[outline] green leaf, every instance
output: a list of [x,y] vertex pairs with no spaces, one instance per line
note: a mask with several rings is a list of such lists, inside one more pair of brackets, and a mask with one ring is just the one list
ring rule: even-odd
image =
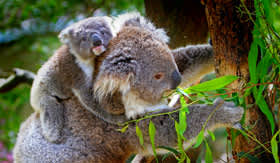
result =
[[180,160],[179,158],[178,162],[183,162],[185,160],[186,156],[185,152],[184,151],[182,140],[182,136],[180,136],[180,130],[179,125],[177,121],[175,121],[175,127],[177,135],[178,148],[180,152]]
[[126,163],[132,163],[134,159],[136,156],[136,154],[132,154],[127,160]]
[[260,85],[258,89],[256,88],[258,87],[253,88],[257,90],[257,94],[255,98],[256,103],[258,103],[260,99],[261,99],[263,95],[263,91],[265,90],[266,86],[264,85]]
[[262,0],[263,5],[264,9],[265,17],[266,15],[266,20],[269,24],[273,26],[273,15],[276,13],[273,13],[274,9],[273,11],[272,5],[272,1],[270,0]]
[[240,159],[243,158],[247,158],[250,162],[255,163],[261,163],[261,162],[258,158],[254,156],[249,153],[246,153],[242,151],[243,152],[237,153],[237,155]]
[[180,96],[180,98],[181,110],[183,110],[189,114],[189,111],[188,106],[183,96]]
[[176,91],[181,94],[191,99],[191,98],[188,94],[188,93],[183,90],[179,88],[177,88]]
[[273,134],[275,130],[275,124],[273,115],[266,102],[263,96],[261,95],[260,97],[256,97],[258,96],[257,92],[257,88],[255,86],[253,89],[253,94],[255,99],[259,98],[259,101],[258,99],[257,104],[262,112],[263,112],[269,121],[271,128]]
[[204,136],[204,129],[202,129],[199,133],[197,137],[196,144],[195,143],[194,148],[196,148],[203,142]]
[[183,137],[184,141],[185,139],[183,135],[186,130],[187,126],[186,117],[186,112],[184,110],[180,110],[179,115],[179,132],[182,139]]
[[181,137],[181,138],[185,140],[184,136],[183,135],[186,130],[187,126],[186,116],[186,112],[189,112],[187,105],[183,96],[180,96],[180,100],[181,106],[182,106],[180,111],[179,114],[179,133]]
[[154,141],[156,129],[154,124],[150,119],[149,126],[149,135],[152,147],[153,153],[155,157],[157,162],[158,162],[157,154],[156,151],[155,142]]
[[182,147],[182,142],[180,134],[180,129],[179,125],[177,121],[175,121],[175,127],[177,135],[178,146],[181,151],[182,149],[181,150]]
[[137,124],[136,125],[136,133],[139,139],[140,144],[143,146],[144,145],[144,141],[142,132],[140,128],[139,128]]
[[192,86],[186,89],[194,92],[202,92],[211,91],[223,88],[224,87],[229,84],[238,79],[238,77],[232,75],[229,75],[221,77],[208,81],[204,82],[200,84],[193,86]]
[[177,162],[182,163],[186,160],[186,155],[185,154],[181,154],[180,157],[179,161]]
[[267,49],[265,56],[262,58],[257,66],[257,68],[258,76],[261,81],[261,82],[265,82],[265,76],[266,76],[269,69],[272,63],[272,57],[269,51]]
[[208,133],[211,137],[212,141],[215,141],[215,136],[213,132],[209,130],[208,129]]
[[256,41],[253,41],[253,43],[251,45],[248,57],[248,63],[250,75],[250,79],[252,83],[256,84],[258,81],[258,77],[256,69],[257,69],[257,63],[258,53],[258,49]]
[[211,150],[207,142],[208,141],[205,141],[206,149],[205,158],[205,162],[208,163],[213,163],[213,159]]
[[127,130],[128,126],[129,125],[124,126],[123,128],[119,129],[116,130],[121,132],[122,133],[123,133]]
[[164,146],[158,146],[157,148],[165,149],[166,150],[175,154],[175,155],[179,155],[181,153],[179,152],[175,149],[170,147]]
[[187,157],[187,163],[191,163],[191,161],[189,157],[187,155],[186,159]]
[[278,132],[272,137],[271,141],[272,153],[275,160],[275,163],[279,163],[278,148],[278,144],[276,139],[278,134],[280,133],[280,130],[278,130]]

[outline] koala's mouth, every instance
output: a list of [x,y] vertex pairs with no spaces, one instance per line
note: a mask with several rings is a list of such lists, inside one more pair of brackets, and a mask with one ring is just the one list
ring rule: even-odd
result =
[[91,48],[93,54],[97,55],[97,56],[103,53],[106,49],[104,46],[105,45],[99,45],[101,46],[96,46]]

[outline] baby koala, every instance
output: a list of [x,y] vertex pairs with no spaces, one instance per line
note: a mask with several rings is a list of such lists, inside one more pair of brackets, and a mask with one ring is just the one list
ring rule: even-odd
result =
[[[93,76],[95,60],[96,57],[104,52],[109,42],[113,37],[110,19],[107,17],[92,17],[80,21],[71,25],[62,31],[59,35],[60,41],[65,44],[58,49],[55,53],[39,70],[33,84],[31,91],[31,104],[35,111],[40,113],[40,118],[42,125],[42,132],[45,138],[51,142],[58,143],[61,138],[60,136],[64,125],[64,119],[63,115],[64,109],[63,102],[74,94],[86,108],[98,116],[103,110],[94,109],[96,106],[93,95],[92,90]],[[108,122],[113,121],[118,123],[118,119],[111,118],[109,114],[107,117]]]
[[80,61],[87,63],[91,60],[105,51],[107,46],[109,42],[112,38],[113,37],[111,25],[111,18],[105,16],[103,17],[93,17],[82,20],[69,26],[65,29],[61,31],[59,35],[60,41],[70,47],[70,52]]

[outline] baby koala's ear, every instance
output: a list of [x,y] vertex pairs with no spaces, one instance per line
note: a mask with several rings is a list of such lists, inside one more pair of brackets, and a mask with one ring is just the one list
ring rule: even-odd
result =
[[73,30],[71,26],[69,27],[68,27],[62,30],[59,35],[58,37],[59,37],[61,43],[66,44],[68,44],[70,41],[70,37],[73,33]]
[[108,27],[109,27],[112,34],[112,37],[115,37],[118,31],[115,27],[114,25],[114,21],[112,17],[106,16],[102,16],[103,20],[107,23]]

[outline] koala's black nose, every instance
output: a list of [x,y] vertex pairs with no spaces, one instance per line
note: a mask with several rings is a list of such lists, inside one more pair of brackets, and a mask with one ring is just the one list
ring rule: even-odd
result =
[[93,34],[91,38],[92,41],[94,46],[98,46],[102,45],[102,41],[100,37],[96,34]]
[[176,87],[180,84],[182,79],[181,75],[178,70],[176,70],[172,72],[171,76],[173,80],[171,85],[171,89],[176,89]]

